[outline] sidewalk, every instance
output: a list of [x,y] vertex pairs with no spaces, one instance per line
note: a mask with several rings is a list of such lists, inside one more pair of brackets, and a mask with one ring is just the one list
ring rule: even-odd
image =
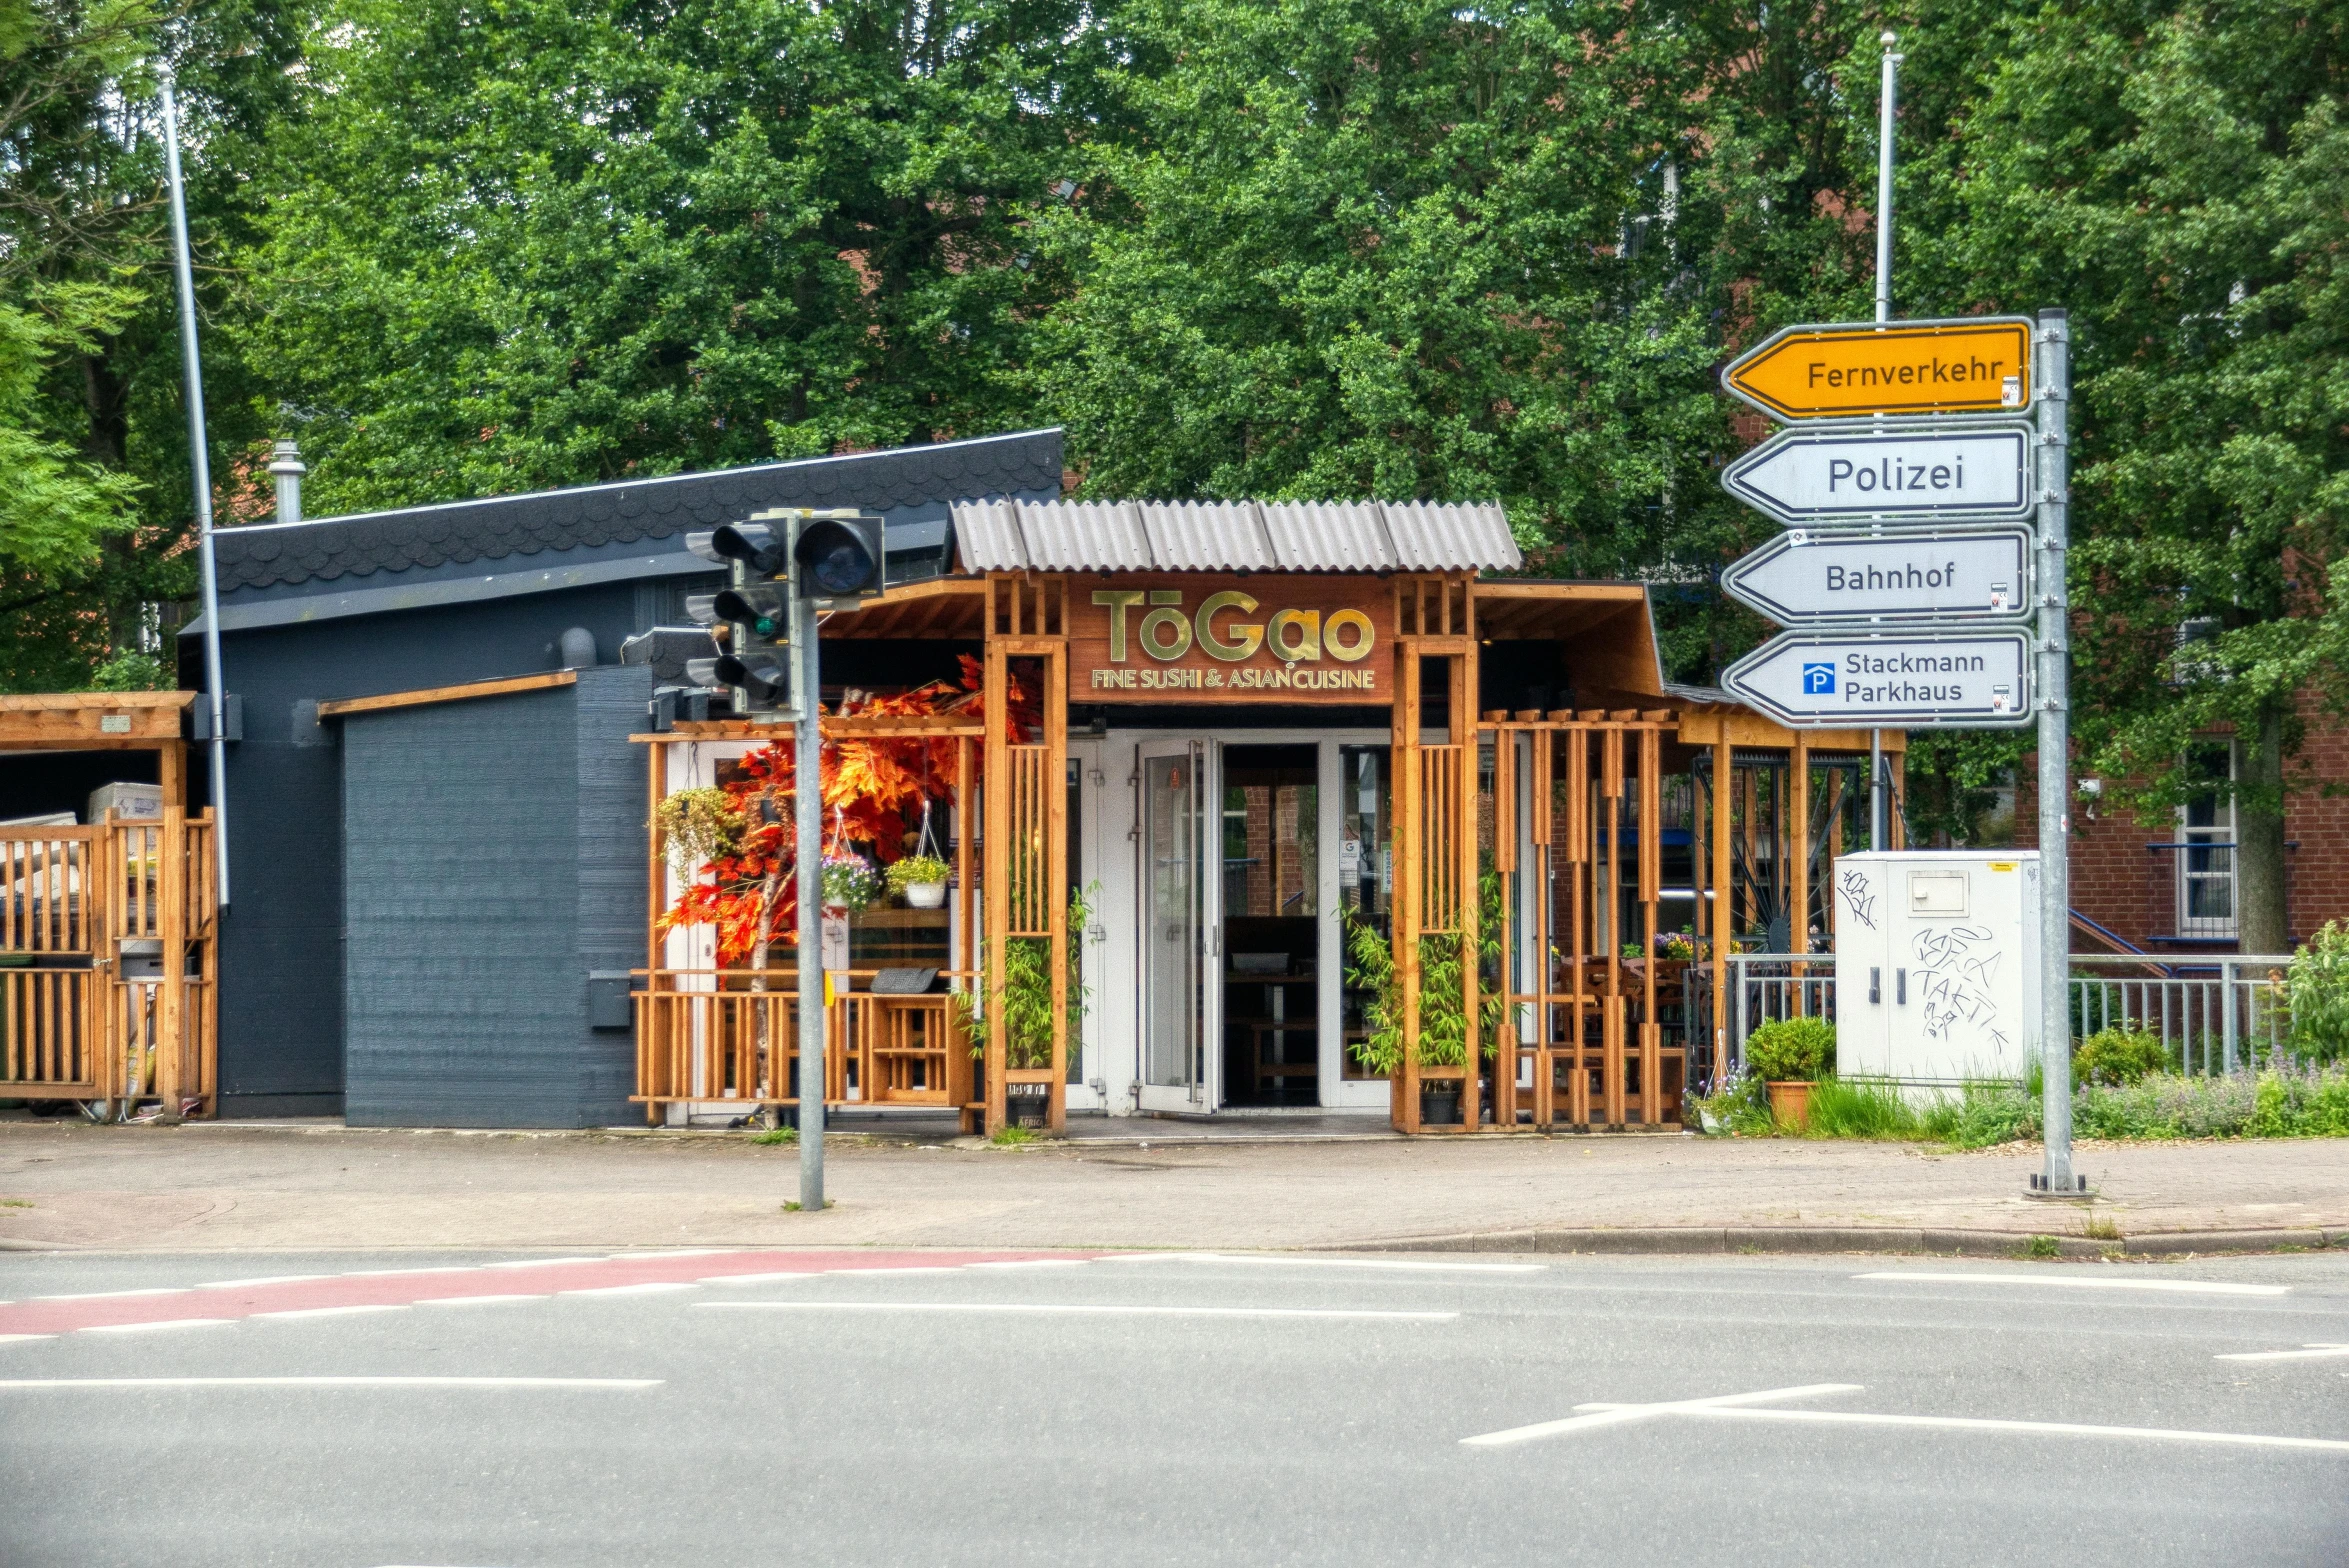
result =
[[[2035,1204],[2021,1195],[2041,1156],[2035,1144],[1969,1154],[1878,1144],[1646,1136],[978,1148],[828,1145],[829,1212],[796,1214],[797,1150],[753,1145],[741,1136],[349,1130],[329,1125],[154,1128],[0,1123],[0,1246],[186,1250],[820,1245],[1284,1248],[1370,1246],[1485,1232],[1482,1245],[1511,1250],[1568,1249],[1587,1231],[1712,1231],[1699,1250],[1826,1246],[1845,1230],[1856,1249],[1896,1249],[1917,1232],[2085,1235],[2080,1206]],[[2349,1139],[2246,1143],[2080,1144],[2075,1161],[2105,1198],[2093,1212],[2131,1239],[2180,1232],[2301,1232],[2271,1239],[2321,1245],[2320,1231],[2349,1231]]]

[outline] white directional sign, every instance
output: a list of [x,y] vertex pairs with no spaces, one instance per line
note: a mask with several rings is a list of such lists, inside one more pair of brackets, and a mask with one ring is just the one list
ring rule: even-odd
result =
[[2029,688],[2030,640],[2026,633],[1989,631],[1872,636],[1861,631],[1783,633],[1722,672],[1725,691],[1795,727],[2018,727],[2033,720]]
[[1791,527],[1872,520],[1971,519],[2020,522],[2032,513],[2030,428],[2021,424],[1940,424],[1877,425],[1786,429],[1725,468],[1721,482],[1731,495]]
[[2031,615],[2030,589],[2033,536],[2026,526],[2003,525],[1979,528],[1790,531],[1735,562],[1722,573],[1722,588],[1732,597],[1784,626],[1807,626],[1843,622],[1873,622],[1890,624],[2019,622]]

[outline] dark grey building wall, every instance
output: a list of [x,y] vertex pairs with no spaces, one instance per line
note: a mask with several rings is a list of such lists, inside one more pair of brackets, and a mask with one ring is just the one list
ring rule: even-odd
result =
[[578,686],[355,716],[343,722],[344,895],[346,900],[344,1113],[351,1125],[600,1126],[628,1118],[633,1054],[629,1033],[588,1028],[587,970],[628,966],[641,946],[645,883],[642,855],[643,761],[626,740],[650,692],[649,671],[613,668],[583,671]]
[[[569,626],[587,626],[606,660],[636,628],[635,586],[625,583],[466,605],[234,633],[224,638],[225,685],[245,698],[244,738],[227,749],[233,905],[222,923],[220,1078],[225,1114],[331,1114],[343,1108],[343,852],[341,723],[315,724],[296,705],[325,698],[376,695],[547,670],[557,662],[546,650]],[[618,732],[642,726],[642,707]],[[479,767],[480,758],[460,758],[452,766]]]

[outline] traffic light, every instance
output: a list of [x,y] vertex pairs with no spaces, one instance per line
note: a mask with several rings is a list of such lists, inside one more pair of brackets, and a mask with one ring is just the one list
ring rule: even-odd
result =
[[854,602],[883,591],[885,556],[884,522],[880,517],[850,514],[811,517],[799,524],[792,550],[796,594],[804,599],[851,602],[838,608],[852,608]]
[[791,712],[794,708],[790,658],[790,611],[786,585],[768,579],[786,575],[790,566],[788,537],[754,520],[688,535],[687,546],[695,555],[731,566],[732,583],[714,594],[689,596],[685,606],[690,617],[702,625],[727,627],[727,651],[715,657],[687,661],[687,677],[697,685],[733,687],[736,712],[742,715]]

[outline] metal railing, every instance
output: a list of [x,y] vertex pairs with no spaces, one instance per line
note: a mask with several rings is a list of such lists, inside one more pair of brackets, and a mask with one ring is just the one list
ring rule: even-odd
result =
[[2287,955],[2218,955],[2194,961],[2163,962],[2120,955],[2073,954],[2069,1004],[2076,1034],[2083,1038],[2109,1028],[2132,1028],[2157,1035],[2178,1070],[2193,1073],[2229,1072],[2291,1060],[2283,981],[2292,959]]
[[[2283,980],[2292,959],[2287,955],[2219,956],[2173,961],[2132,955],[2070,954],[2069,1011],[2079,1039],[2115,1027],[2155,1034],[2177,1071],[2202,1074],[2224,1073],[2292,1062]],[[1743,953],[1729,956],[1724,1072],[1716,1072],[1707,1049],[1690,1068],[1691,1083],[1714,1082],[1743,1070],[1746,1038],[1766,1023],[1794,1016],[1836,1017],[1835,957],[1831,954]],[[1685,1001],[1694,1041],[1710,1042],[1713,1038],[1711,966],[1694,963],[1684,975]]]

